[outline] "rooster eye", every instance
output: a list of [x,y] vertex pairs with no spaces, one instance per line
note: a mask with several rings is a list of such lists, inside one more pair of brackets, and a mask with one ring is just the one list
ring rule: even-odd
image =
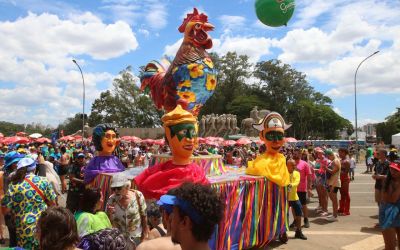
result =
[[201,25],[197,23],[196,25],[195,23],[195,28],[198,29],[202,26]]

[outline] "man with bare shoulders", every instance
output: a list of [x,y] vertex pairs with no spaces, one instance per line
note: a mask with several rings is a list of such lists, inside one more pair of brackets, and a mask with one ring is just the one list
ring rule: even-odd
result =
[[70,155],[68,154],[65,146],[62,146],[60,150],[61,150],[61,157],[59,163],[60,163],[59,174],[61,180],[62,186],[62,193],[65,193],[67,190],[67,185],[65,177],[68,173],[70,161]]
[[[172,206],[167,205],[160,202],[159,202],[161,214],[162,216],[162,223],[167,232],[166,236],[156,238],[142,242],[141,244],[137,246],[136,250],[181,250],[181,249],[180,245],[174,244],[171,239],[170,233],[169,221],[169,217],[172,212]],[[168,194],[173,194],[173,190],[169,190]]]

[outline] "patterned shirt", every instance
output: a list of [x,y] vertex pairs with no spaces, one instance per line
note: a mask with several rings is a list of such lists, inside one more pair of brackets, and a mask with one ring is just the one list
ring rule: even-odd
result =
[[[12,210],[15,216],[16,231],[18,246],[28,249],[38,249],[38,243],[34,236],[34,230],[36,226],[36,223],[42,213],[47,207],[46,203],[30,184],[26,180],[15,184],[10,183],[9,187],[7,192],[2,200],[2,205]],[[25,177],[28,179],[40,189],[47,200],[52,201],[56,200],[56,195],[51,185],[45,177],[37,176],[33,174],[29,174]]]
[[[146,216],[146,205],[144,197],[142,193],[136,190],[130,190],[136,192],[137,196],[134,194],[132,199],[126,208],[122,207],[119,202],[119,197],[115,195],[111,195],[108,201],[107,205],[115,207],[115,211],[112,215],[112,221],[113,226],[118,228],[124,235],[126,239],[141,237],[142,229],[141,221],[141,217]],[[139,200],[141,210],[139,207],[137,200]]]

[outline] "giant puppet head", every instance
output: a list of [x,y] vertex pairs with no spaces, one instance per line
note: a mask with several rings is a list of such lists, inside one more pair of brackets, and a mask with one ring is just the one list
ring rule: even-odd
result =
[[266,153],[274,154],[279,152],[280,148],[284,145],[285,141],[284,132],[286,129],[290,128],[291,124],[287,125],[284,120],[280,114],[275,112],[271,112],[264,117],[259,124],[253,124],[253,128],[259,131],[259,136],[261,140],[265,143],[266,147]]
[[197,47],[201,47],[205,49],[210,49],[212,46],[212,42],[211,38],[208,34],[208,31],[212,31],[214,28],[213,24],[208,23],[208,18],[204,13],[199,14],[197,9],[194,7],[193,13],[187,14],[187,16],[184,20],[180,27],[178,28],[179,32],[184,33],[184,42],[188,42],[193,44]]
[[166,114],[161,118],[165,132],[166,139],[170,147],[172,154],[172,160],[174,164],[179,165],[185,165],[191,162],[190,158],[197,144],[197,131],[198,133],[197,118],[192,114],[185,110],[179,105],[175,109],[170,112]]
[[92,139],[95,147],[98,152],[99,152],[99,156],[111,156],[119,144],[118,133],[117,128],[112,124],[107,123],[105,124],[101,124],[97,125],[93,131],[93,134]]

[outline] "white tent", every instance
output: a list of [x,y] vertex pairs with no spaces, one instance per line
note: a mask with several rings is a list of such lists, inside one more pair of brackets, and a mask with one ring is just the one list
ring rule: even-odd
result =
[[392,144],[396,145],[400,145],[400,133],[393,135],[392,136]]

